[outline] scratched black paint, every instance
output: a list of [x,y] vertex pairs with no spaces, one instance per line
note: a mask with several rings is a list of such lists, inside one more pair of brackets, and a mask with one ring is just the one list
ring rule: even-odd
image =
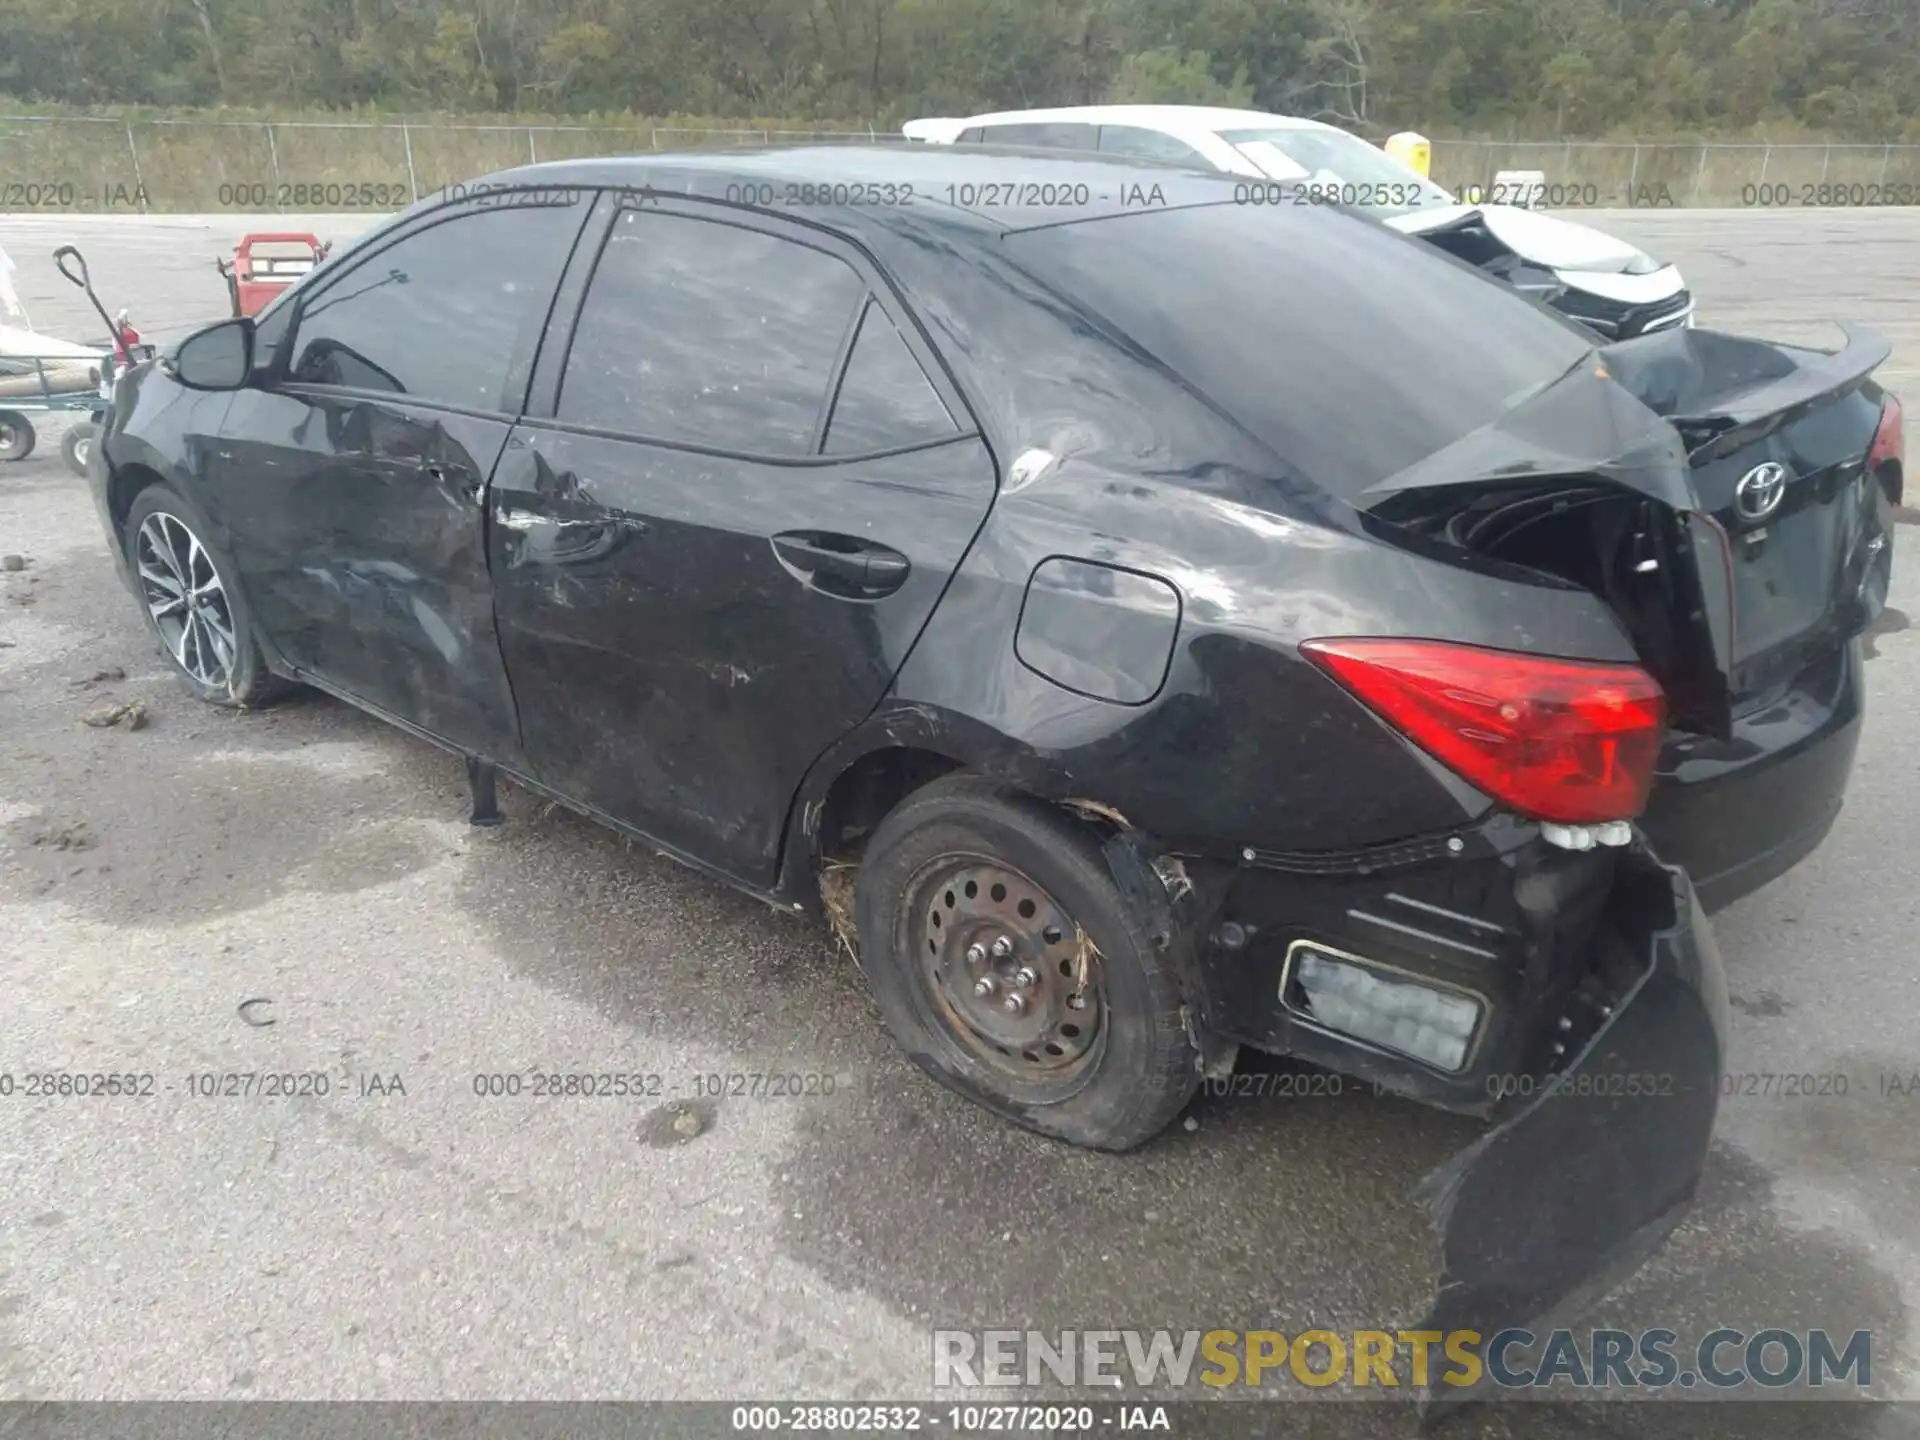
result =
[[[1725,1030],[1724,983],[1689,870],[1726,897],[1761,882],[1819,842],[1845,788],[1861,711],[1859,636],[1882,603],[1895,495],[1860,470],[1879,409],[1871,339],[1833,356],[1689,334],[1589,352],[1575,330],[1428,247],[1332,207],[1292,207],[1269,253],[1223,183],[1156,171],[1177,218],[1143,220],[1099,199],[1071,216],[924,203],[769,213],[726,201],[761,181],[914,182],[917,195],[995,180],[1015,162],[994,152],[831,149],[541,165],[491,179],[478,215],[512,215],[515,186],[537,187],[568,222],[528,271],[548,276],[513,335],[497,404],[396,392],[394,370],[359,352],[321,384],[288,375],[306,298],[367,271],[462,202],[426,204],[344,250],[262,316],[255,377],[238,392],[197,391],[150,365],[121,384],[91,476],[112,535],[141,485],[163,478],[196,500],[237,568],[269,661],[785,906],[813,905],[823,821],[841,781],[885,754],[974,769],[1048,800],[1094,801],[1126,822],[1105,851],[1116,875],[1184,959],[1203,1054],[1239,1043],[1291,1053],[1498,1124],[1426,1188],[1447,1263],[1436,1316],[1488,1330],[1558,1312],[1633,1265],[1683,1212],[1704,1163]],[[1699,684],[1700,728],[1674,730],[1644,830],[1632,849],[1568,854],[1399,738],[1299,657],[1299,641],[1325,635],[1425,636],[1560,656],[1651,663],[1647,623],[1562,572],[1474,551],[1421,524],[1488,486],[1572,477],[1611,488],[1662,526],[1682,608],[1659,662]],[[634,418],[562,419],[561,388],[602,248],[639,192],[648,213],[734,221],[837,259],[857,279],[809,448],[771,455],[740,436],[699,437],[697,408],[649,430],[641,385]],[[1470,1066],[1450,1077],[1301,1025],[1278,998],[1286,944],[1304,936],[1482,993],[1494,1015]],[[868,306],[881,307],[955,425],[952,437],[852,455],[827,446],[835,388]],[[1727,523],[1728,486],[1763,457],[1808,471],[1785,520],[1822,511],[1823,568],[1714,572],[1769,543]],[[1379,358],[1403,301],[1445,329],[1450,403],[1435,404]],[[1207,376],[1206,331],[1253,289],[1284,296],[1231,353],[1312,385]],[[1741,583],[1794,586],[1819,623],[1756,655],[1740,646]],[[1145,231],[1101,252],[1101,226],[1157,225],[1204,249],[1208,211],[1213,206],[1260,273],[1158,253]],[[1021,176],[1121,194],[1124,164],[1021,154]],[[1575,1091],[1628,1070],[1673,1076],[1665,1103],[1581,1104]],[[1042,587],[1027,646],[1016,642],[1038,569],[1059,561],[1140,583]],[[1538,361],[1474,370],[1473,336],[1496,333]],[[1176,862],[1184,882],[1177,905],[1148,900]],[[676,334],[667,352],[700,364],[700,336]],[[1514,1075],[1564,1088],[1516,1099]],[[1360,448],[1340,434],[1385,425]]]

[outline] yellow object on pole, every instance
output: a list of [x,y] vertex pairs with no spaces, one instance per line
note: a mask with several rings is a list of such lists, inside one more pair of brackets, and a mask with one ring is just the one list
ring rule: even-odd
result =
[[1383,148],[1390,157],[1416,171],[1423,176],[1430,176],[1431,156],[1431,143],[1426,137],[1415,132],[1399,132],[1388,138]]

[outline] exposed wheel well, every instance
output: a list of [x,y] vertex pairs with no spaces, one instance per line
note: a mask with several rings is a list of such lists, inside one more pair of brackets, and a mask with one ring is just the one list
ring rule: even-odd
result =
[[816,853],[824,859],[851,858],[882,819],[909,794],[941,776],[963,768],[959,762],[938,752],[910,747],[889,747],[866,753],[837,776],[824,796],[816,838]]
[[156,472],[142,465],[128,464],[115,470],[109,483],[108,496],[108,509],[113,525],[117,544],[125,528],[126,521],[136,498],[143,490],[161,481],[162,477]]

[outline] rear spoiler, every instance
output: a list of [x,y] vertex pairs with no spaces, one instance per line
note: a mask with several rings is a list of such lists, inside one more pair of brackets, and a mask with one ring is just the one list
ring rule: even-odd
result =
[[1705,330],[1676,328],[1601,347],[1561,377],[1517,401],[1501,417],[1367,489],[1368,509],[1406,492],[1584,476],[1606,479],[1686,513],[1698,507],[1689,476],[1693,464],[1746,443],[1864,382],[1891,355],[1890,343],[1873,331],[1842,324],[1847,342],[1837,353],[1787,346]]
[[1743,445],[1858,386],[1891,357],[1892,345],[1875,331],[1837,321],[1846,341],[1837,352],[1790,346],[1700,329],[1674,329],[1612,344],[1601,351],[1616,380],[1683,433],[1697,460]]

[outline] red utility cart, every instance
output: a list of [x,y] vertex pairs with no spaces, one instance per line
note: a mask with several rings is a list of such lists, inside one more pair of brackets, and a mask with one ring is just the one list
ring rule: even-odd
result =
[[216,265],[227,282],[234,316],[256,315],[272,298],[312,270],[325,258],[330,248],[311,233],[254,232],[244,235],[231,258],[216,259]]

